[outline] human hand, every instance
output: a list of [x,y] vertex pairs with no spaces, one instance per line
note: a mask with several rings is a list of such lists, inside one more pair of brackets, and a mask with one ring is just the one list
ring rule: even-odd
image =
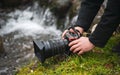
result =
[[69,43],[70,49],[70,51],[74,52],[72,53],[77,53],[79,55],[84,54],[82,53],[87,52],[93,49],[95,46],[90,42],[88,37],[81,37],[81,38],[74,40],[73,41]]
[[[78,27],[78,26],[74,28],[77,30],[82,34],[84,30],[83,29],[82,27]],[[65,30],[62,34],[62,39],[64,39],[64,37],[67,31],[73,32],[75,31],[71,29],[69,30]]]

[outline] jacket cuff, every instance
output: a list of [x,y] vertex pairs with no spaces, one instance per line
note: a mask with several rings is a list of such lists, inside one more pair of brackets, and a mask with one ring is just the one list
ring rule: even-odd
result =
[[81,23],[82,22],[77,21],[75,26],[78,26],[83,28],[85,32],[87,32],[89,28],[87,27],[85,27],[87,26]]
[[104,46],[105,48],[106,43],[100,43],[100,41],[96,40],[93,36],[89,36],[89,41],[94,45],[97,47],[103,48]]

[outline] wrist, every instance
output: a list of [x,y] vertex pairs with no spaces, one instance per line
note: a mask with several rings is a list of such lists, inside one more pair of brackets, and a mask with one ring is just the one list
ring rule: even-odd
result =
[[88,37],[88,39],[92,46],[93,44],[94,48],[96,46],[92,40]]

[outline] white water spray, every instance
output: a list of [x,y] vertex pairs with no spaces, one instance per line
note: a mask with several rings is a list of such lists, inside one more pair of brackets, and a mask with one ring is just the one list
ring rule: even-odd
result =
[[45,10],[39,7],[37,3],[35,3],[33,7],[34,8],[29,7],[25,10],[15,10],[15,11],[8,14],[8,16],[12,17],[9,19],[8,20],[8,21],[5,26],[2,27],[2,29],[0,29],[0,35],[4,35],[16,32],[18,33],[13,36],[16,36],[18,39],[19,37],[30,36],[35,37],[39,35],[40,37],[40,34],[47,34],[56,35],[60,35],[61,33],[61,31],[56,29],[56,21],[55,17],[51,14],[50,10],[48,9]]

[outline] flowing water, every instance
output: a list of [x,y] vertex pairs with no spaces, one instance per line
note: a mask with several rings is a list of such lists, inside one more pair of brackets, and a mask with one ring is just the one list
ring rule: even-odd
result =
[[13,11],[9,12],[11,13],[6,14],[7,17],[10,17],[4,22],[6,22],[4,26],[3,24],[0,30],[0,36],[4,37],[3,38],[4,44],[6,55],[2,57],[0,57],[0,75],[12,75],[18,68],[27,63],[31,61],[35,58],[33,46],[33,44],[32,42],[34,39],[45,40],[56,38],[59,38],[62,32],[60,31],[62,30],[58,30],[56,26],[56,19],[52,14],[49,9],[50,8],[45,9],[41,8],[38,3],[34,3],[34,5],[32,6],[28,6],[27,8],[23,10],[17,9]]

